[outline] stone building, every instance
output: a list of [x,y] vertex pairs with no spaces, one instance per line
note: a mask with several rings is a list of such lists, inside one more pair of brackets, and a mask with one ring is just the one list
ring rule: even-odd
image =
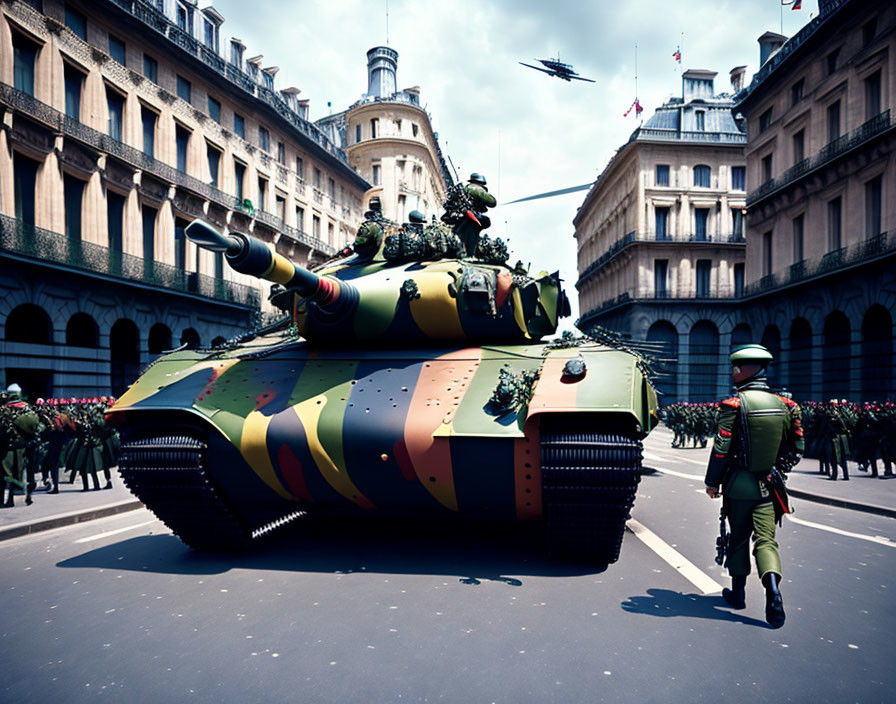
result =
[[404,223],[412,210],[418,210],[427,217],[440,216],[447,189],[452,182],[428,114],[420,105],[420,89],[416,87],[397,90],[396,79],[398,52],[387,46],[377,46],[368,51],[368,91],[347,110],[318,121],[317,125],[331,136],[334,141],[345,148],[349,162],[372,186],[366,197],[378,196],[381,200],[385,217]]
[[[616,153],[587,195],[574,220],[578,252],[580,329],[598,324],[618,331],[632,339],[663,343],[663,356],[671,360],[659,385],[665,404],[681,400],[706,400],[718,397],[730,385],[717,361],[718,352],[739,339],[734,305],[744,286],[745,135],[731,115],[732,95],[714,93],[715,71],[689,70],[682,75],[682,96],[665,103]],[[737,68],[731,76],[735,89],[742,80],[743,68]]]
[[776,383],[788,387],[797,399],[850,398],[854,400],[896,398],[893,349],[893,321],[896,314],[896,148],[896,5],[855,0],[820,0],[819,14],[790,39],[769,33],[760,38],[762,64],[747,90],[737,97],[736,110],[747,119],[749,139],[746,149],[748,198],[745,296],[738,308],[738,323],[773,350],[780,362],[773,370]]
[[163,350],[182,344],[209,346],[248,329],[258,309],[268,310],[267,285],[232,272],[219,256],[197,248],[184,237],[184,227],[196,216],[260,237],[297,262],[332,253],[351,240],[362,217],[362,201],[369,184],[349,166],[344,152],[307,119],[307,101],[298,100],[298,88],[275,89],[276,66],[264,67],[261,56],[246,58],[241,40],[221,41],[222,16],[211,7],[200,8],[191,0],[3,0],[0,8],[0,383],[19,382],[31,396],[120,394],[144,364]]

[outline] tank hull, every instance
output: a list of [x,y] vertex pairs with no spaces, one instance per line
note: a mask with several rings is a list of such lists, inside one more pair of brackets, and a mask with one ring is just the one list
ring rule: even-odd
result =
[[[565,525],[552,533],[599,530],[567,526],[578,511],[586,521],[611,522],[620,539],[640,472],[640,439],[655,423],[655,394],[630,354],[597,345],[553,350],[542,344],[416,349],[323,349],[277,336],[258,339],[235,350],[213,355],[181,350],[159,359],[115,405],[110,416],[123,430],[122,476],[135,493],[190,545],[203,548],[240,547],[301,512],[536,520]],[[527,404],[497,411],[492,400],[501,371],[539,373]],[[573,379],[563,372],[566,362],[581,355],[587,371]],[[619,553],[603,544],[587,557],[610,563]],[[559,553],[579,539],[574,536],[553,541]]]

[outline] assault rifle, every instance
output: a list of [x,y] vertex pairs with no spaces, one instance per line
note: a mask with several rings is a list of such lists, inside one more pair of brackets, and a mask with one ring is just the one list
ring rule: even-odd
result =
[[714,561],[720,566],[724,566],[726,562],[730,543],[730,535],[727,526],[727,512],[724,499],[720,511],[720,524],[719,535],[716,540],[716,549],[717,553]]

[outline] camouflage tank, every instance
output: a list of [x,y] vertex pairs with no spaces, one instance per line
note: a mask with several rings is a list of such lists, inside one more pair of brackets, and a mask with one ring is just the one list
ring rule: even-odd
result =
[[451,188],[442,222],[427,222],[416,212],[402,225],[385,220],[374,203],[352,247],[312,272],[294,264],[261,241],[243,234],[223,234],[200,220],[189,225],[186,235],[200,246],[221,252],[234,270],[274,282],[271,301],[289,314],[281,325],[242,338],[216,350],[176,350],[155,361],[114,405],[109,419],[123,431],[120,471],[127,486],[190,547],[211,550],[241,550],[271,531],[305,514],[371,514],[543,521],[550,552],[603,564],[616,561],[640,476],[641,439],[656,422],[656,398],[642,358],[605,341],[570,336],[547,344],[538,340],[555,333],[559,318],[570,313],[558,274],[529,275],[522,266],[508,267],[505,244],[480,233],[489,221],[484,211],[495,204],[480,176]]

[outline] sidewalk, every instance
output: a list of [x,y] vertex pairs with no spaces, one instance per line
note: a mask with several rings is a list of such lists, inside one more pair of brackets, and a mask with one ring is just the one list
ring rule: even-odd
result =
[[142,503],[134,497],[124,485],[116,469],[112,469],[113,489],[82,492],[80,480],[76,480],[75,484],[69,484],[63,478],[58,494],[49,494],[43,490],[32,493],[33,503],[29,506],[25,504],[24,494],[16,495],[14,507],[0,509],[0,541],[41,531],[112,515],[142,507]]
[[[787,490],[793,499],[811,501],[896,518],[896,477],[874,478],[867,472],[861,472],[855,462],[848,461],[850,481],[842,481],[842,476],[835,482],[818,472],[819,464],[817,459],[804,458],[788,475]],[[708,461],[712,443],[711,437],[706,448],[671,449],[672,431],[660,424],[644,442],[645,451],[655,455],[660,453],[678,459],[687,458],[689,467],[687,472],[702,475]],[[644,466],[662,469],[660,462],[645,459]],[[681,471],[680,465],[670,463],[669,469]],[[878,469],[881,474],[884,468],[879,460]]]

